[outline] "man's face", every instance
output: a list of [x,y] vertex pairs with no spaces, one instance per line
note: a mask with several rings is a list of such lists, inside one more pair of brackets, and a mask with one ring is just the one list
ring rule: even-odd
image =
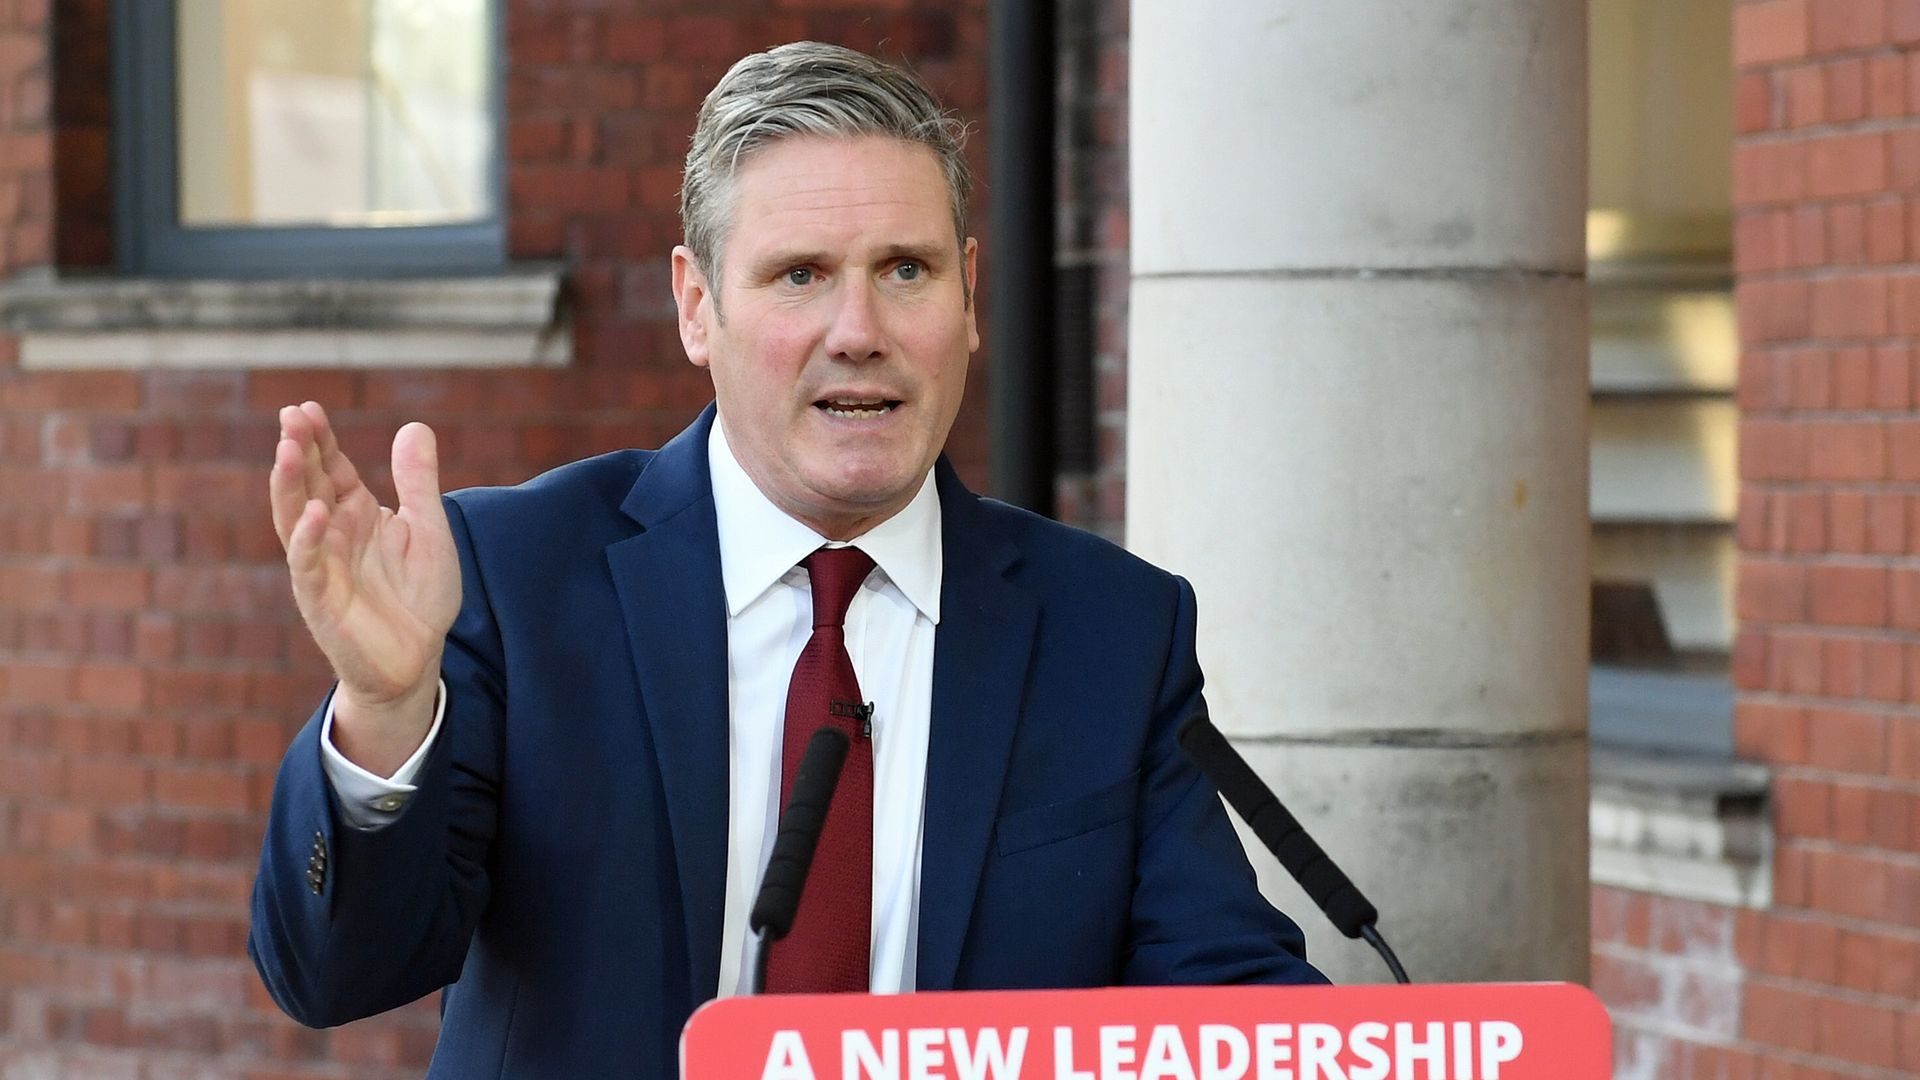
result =
[[857,535],[906,506],[943,446],[962,400],[968,362],[979,341],[969,294],[977,244],[956,241],[945,178],[933,152],[924,146],[881,136],[851,138],[795,136],[759,149],[736,173],[731,223],[720,256],[722,280],[710,282],[685,246],[674,249],[674,282],[682,340],[691,362],[709,368],[729,446],[761,491],[782,510],[834,540]]

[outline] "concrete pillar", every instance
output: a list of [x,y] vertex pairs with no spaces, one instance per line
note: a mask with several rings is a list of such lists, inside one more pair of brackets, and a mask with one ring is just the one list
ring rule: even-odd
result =
[[[1126,531],[1132,549],[1193,579],[1200,601],[1200,646],[1214,718],[1383,911],[1381,926],[1416,980],[1585,979],[1588,955],[1586,675],[1587,599],[1587,349],[1583,225],[1586,202],[1586,4],[1567,0],[1135,0],[1131,28],[1132,265]],[[1385,970],[1363,944],[1342,939],[1263,852],[1254,852],[1269,894],[1308,929],[1311,957],[1338,981],[1385,981]]]

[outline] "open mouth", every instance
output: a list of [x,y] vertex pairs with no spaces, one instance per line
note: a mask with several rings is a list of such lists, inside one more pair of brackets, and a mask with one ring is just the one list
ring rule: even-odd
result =
[[902,404],[901,400],[878,398],[854,397],[835,397],[816,401],[813,406],[834,417],[857,420],[875,419],[885,415]]

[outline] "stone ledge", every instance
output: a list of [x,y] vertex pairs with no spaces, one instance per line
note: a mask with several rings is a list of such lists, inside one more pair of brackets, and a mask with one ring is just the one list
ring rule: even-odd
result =
[[1592,881],[1596,884],[1739,907],[1763,909],[1771,905],[1773,835],[1766,802],[1771,775],[1762,766],[1729,760],[1596,747],[1591,758],[1590,832]]
[[187,280],[26,274],[0,285],[0,329],[19,336],[21,368],[33,370],[73,370],[106,368],[465,367],[563,366],[571,362],[572,340],[560,300],[561,268],[538,264],[488,276],[337,279]]

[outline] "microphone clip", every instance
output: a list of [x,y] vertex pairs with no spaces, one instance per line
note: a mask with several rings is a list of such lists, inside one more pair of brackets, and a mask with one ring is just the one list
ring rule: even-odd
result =
[[857,721],[858,733],[861,738],[872,739],[872,720],[876,707],[871,703],[850,702],[838,700],[831,700],[829,708],[830,716]]

